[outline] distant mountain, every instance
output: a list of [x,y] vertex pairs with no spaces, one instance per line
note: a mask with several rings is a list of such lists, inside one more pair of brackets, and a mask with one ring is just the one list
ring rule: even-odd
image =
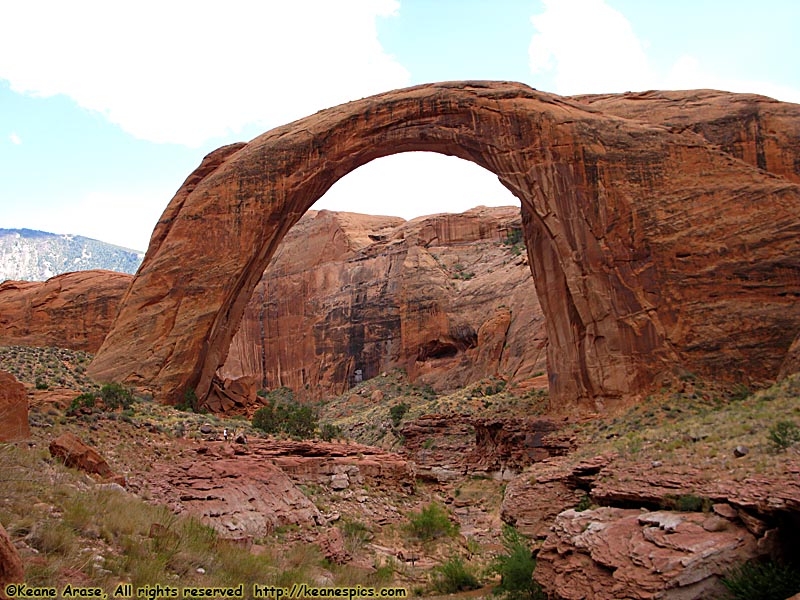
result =
[[7,279],[37,281],[43,281],[60,273],[97,269],[104,269],[126,273],[135,273],[143,259],[144,253],[76,235],[62,235],[27,229],[0,229],[0,282]]

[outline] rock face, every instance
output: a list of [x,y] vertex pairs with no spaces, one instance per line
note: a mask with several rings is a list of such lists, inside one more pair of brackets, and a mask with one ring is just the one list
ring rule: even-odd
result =
[[130,275],[109,271],[85,271],[64,274],[51,278],[44,282],[5,281],[0,286],[0,345],[55,346],[96,353],[116,316],[120,300],[134,277]]
[[20,583],[24,581],[24,570],[22,562],[17,551],[2,524],[0,524],[0,596],[5,597],[4,592],[6,584],[13,583]]
[[26,388],[11,374],[0,370],[0,442],[12,442],[26,439],[30,437],[30,432],[28,418],[28,402]]
[[755,538],[745,527],[720,517],[709,516],[701,513],[645,512],[633,509],[601,508],[580,512],[569,510],[558,515],[548,537],[537,556],[536,580],[559,600],[579,600],[587,597],[596,600],[616,600],[620,598],[635,600],[653,599],[710,600],[722,597],[726,591],[719,579],[730,569],[765,553],[759,548]]
[[[205,399],[255,288],[282,238],[323,193],[342,176],[375,158],[404,151],[425,150],[458,156],[491,170],[520,199],[526,248],[547,327],[549,386],[553,405],[563,410],[606,408],[637,399],[677,366],[702,375],[724,376],[738,382],[774,377],[800,326],[800,263],[800,187],[796,181],[798,146],[792,137],[742,125],[742,115],[757,113],[760,123],[779,123],[786,132],[796,131],[800,107],[759,97],[719,93],[715,105],[736,107],[729,118],[712,120],[714,135],[755,141],[754,158],[745,142],[719,145],[691,129],[651,123],[647,111],[622,119],[598,101],[562,98],[510,82],[449,82],[397,90],[334,107],[266,133],[247,144],[229,145],[210,154],[179,190],[156,227],[145,260],[124,299],[117,319],[89,369],[90,376],[150,387],[162,401],[177,403],[189,387]],[[703,123],[708,107],[692,101],[697,91],[670,95],[692,122]]]
[[544,323],[521,242],[515,246],[507,240],[522,233],[518,208],[478,208],[459,215],[437,215],[406,222],[401,219],[324,211],[307,213],[285,238],[257,286],[218,378],[254,377],[261,388],[291,387],[300,396],[336,395],[351,387],[358,370],[364,380],[395,368],[404,368],[412,380],[446,390],[498,373],[522,386],[546,368]]
[[[796,525],[800,507],[800,466],[789,456],[780,470],[768,476],[726,477],[723,472],[690,464],[646,462],[612,453],[581,459],[572,456],[552,457],[536,463],[507,485],[501,508],[501,517],[524,534],[543,541],[537,560],[536,577],[551,597],[561,600],[586,598],[677,599],[714,599],[724,596],[719,577],[732,567],[757,557],[796,557]],[[574,509],[583,503],[602,507],[580,512]],[[673,507],[697,512],[673,512]]]
[[173,463],[157,465],[149,482],[150,492],[177,512],[189,512],[230,538],[263,537],[281,525],[322,525],[326,520],[312,502],[298,489],[297,484],[311,484],[341,491],[357,485],[378,486],[383,489],[411,490],[414,484],[414,471],[410,464],[396,455],[358,444],[341,444],[320,442],[266,441],[257,440],[236,449],[226,444],[217,443],[199,447],[195,457]]
[[71,433],[65,433],[50,442],[49,451],[52,456],[61,460],[66,466],[78,469],[91,474],[95,474],[105,479],[111,479],[124,484],[124,478],[116,475],[102,456],[95,450],[81,441],[78,437]]
[[572,437],[559,433],[559,425],[547,419],[521,418],[489,419],[437,414],[428,414],[402,425],[401,433],[404,439],[403,451],[417,466],[418,476],[438,482],[452,481],[470,474],[478,473],[508,480],[533,463],[549,457],[559,456],[574,448]]

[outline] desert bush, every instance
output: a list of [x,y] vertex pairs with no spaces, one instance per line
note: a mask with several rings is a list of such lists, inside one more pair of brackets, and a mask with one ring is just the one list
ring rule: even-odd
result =
[[132,391],[127,387],[118,383],[111,383],[101,386],[100,395],[106,407],[110,409],[122,408],[127,409],[134,403],[134,397]]
[[480,583],[473,573],[469,570],[460,557],[454,556],[444,563],[434,568],[432,578],[432,585],[435,590],[442,594],[451,594],[463,591],[476,589],[480,587]]
[[93,408],[96,403],[96,395],[90,392],[88,393],[82,393],[72,400],[67,410],[67,415],[73,415],[80,411],[83,408]]
[[683,494],[679,495],[667,495],[663,503],[663,508],[683,512],[706,512],[710,511],[712,503],[709,499],[693,494]]
[[446,510],[439,504],[435,503],[431,503],[418,512],[411,512],[408,516],[409,521],[408,528],[409,532],[415,537],[423,541],[427,541],[446,536],[451,536],[457,534],[457,526],[453,524],[450,520]]
[[800,441],[800,427],[792,421],[785,420],[778,422],[769,429],[768,438],[774,450],[779,452],[784,451],[796,443]]
[[194,389],[192,388],[187,388],[184,393],[183,400],[174,406],[177,410],[193,412],[200,412],[199,399]]
[[504,525],[502,535],[505,553],[497,556],[491,566],[490,571],[500,576],[501,581],[496,591],[509,600],[544,600],[545,596],[540,587],[533,579],[533,574],[536,562],[526,542],[516,529],[508,525]]
[[783,600],[800,591],[800,570],[787,564],[771,561],[765,562],[749,562],[732,569],[723,577],[722,582],[729,592],[728,599],[733,600]]
[[401,403],[394,405],[390,409],[390,416],[392,423],[394,427],[398,427],[403,418],[408,411],[410,407],[408,403],[401,402]]
[[311,436],[317,428],[317,417],[313,410],[310,406],[297,403],[294,399],[294,394],[291,389],[283,387],[261,396],[265,398],[265,405],[257,410],[254,414],[251,422],[254,427],[268,433],[275,433],[284,432],[293,437],[300,438],[306,438]]

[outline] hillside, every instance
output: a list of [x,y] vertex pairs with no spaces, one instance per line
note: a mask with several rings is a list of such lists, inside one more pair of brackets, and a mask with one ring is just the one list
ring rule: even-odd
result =
[[67,272],[101,269],[127,273],[135,273],[144,257],[144,253],[77,235],[63,235],[28,229],[0,229],[0,280],[15,280],[42,281],[59,274]]

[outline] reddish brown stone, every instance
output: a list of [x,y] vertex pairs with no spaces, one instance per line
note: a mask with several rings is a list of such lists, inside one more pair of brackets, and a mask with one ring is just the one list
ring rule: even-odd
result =
[[50,442],[49,448],[50,455],[61,460],[66,466],[78,469],[91,474],[96,474],[103,478],[119,481],[120,477],[113,471],[103,457],[95,450],[81,441],[78,437],[71,433],[65,433]]
[[131,275],[101,270],[94,270],[62,274],[43,282],[4,281],[0,286],[0,345],[53,346],[93,352],[97,351],[106,335],[117,312],[119,304],[133,278]]
[[30,432],[28,418],[28,402],[26,388],[11,374],[0,370],[0,442],[9,442],[23,440],[30,437]]
[[[800,107],[745,95],[717,94],[732,107],[731,118],[710,121],[720,136],[745,129],[754,142],[756,166],[748,162],[750,142],[724,148],[688,128],[667,127],[603,112],[603,105],[562,98],[509,82],[449,82],[396,90],[329,109],[266,133],[247,144],[230,146],[212,153],[179,190],[156,227],[146,257],[121,306],[119,315],[90,368],[91,376],[151,387],[163,401],[178,403],[188,387],[205,399],[257,284],[285,234],[329,187],[344,175],[374,158],[405,151],[426,150],[459,156],[491,170],[520,200],[528,254],[547,328],[550,397],[559,410],[607,408],[634,400],[661,382],[657,380],[676,366],[701,374],[743,382],[774,377],[800,327],[800,303],[796,302],[800,251],[800,187],[791,175],[798,147],[791,135],[769,144],[767,129],[742,125],[743,115],[756,112],[792,133],[800,120]],[[682,112],[709,112],[690,100],[697,92],[672,94]]]
[[535,578],[549,594],[564,600],[579,600],[587,597],[596,600],[616,600],[623,598],[644,600],[657,598],[691,600],[718,598],[726,591],[720,580],[728,570],[760,555],[755,538],[744,527],[728,522],[727,528],[709,532],[703,525],[707,518],[703,513],[644,512],[634,509],[600,508],[581,512],[569,510],[559,514],[538,554]]
[[20,557],[4,527],[0,523],[0,598],[5,598],[4,591],[6,584],[13,583],[22,583],[24,580],[24,568]]
[[254,375],[261,388],[272,389],[287,385],[299,396],[313,398],[342,393],[354,383],[357,369],[365,380],[396,368],[405,369],[412,381],[446,391],[501,372],[516,385],[528,385],[534,374],[546,370],[544,323],[525,256],[516,256],[504,242],[512,231],[521,229],[519,209],[511,207],[479,207],[460,214],[430,216],[406,222],[398,218],[310,210],[283,240],[248,304],[224,365],[217,371],[220,379]]
[[358,484],[408,492],[414,485],[413,467],[399,456],[356,443],[342,444],[312,441],[251,440],[248,454],[233,456],[227,444],[215,443],[197,448],[197,454],[189,458],[156,465],[147,484],[153,497],[169,505],[177,512],[189,512],[215,528],[226,538],[249,536],[262,537],[282,525],[312,526],[322,524],[322,516],[312,502],[298,489],[297,484],[312,484],[337,489],[336,482],[345,481],[348,487]]

